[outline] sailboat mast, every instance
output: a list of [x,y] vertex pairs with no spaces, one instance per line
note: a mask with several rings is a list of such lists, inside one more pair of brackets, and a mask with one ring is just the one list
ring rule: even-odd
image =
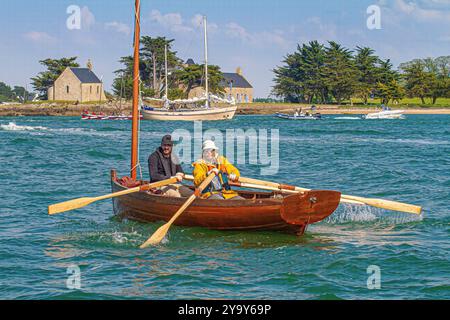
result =
[[167,49],[168,51],[167,44],[165,46],[165,96],[167,100],[168,98],[168,56]]
[[203,18],[204,29],[204,33],[205,53],[205,83],[206,103],[206,107],[209,108],[209,93],[208,74],[208,51],[207,32],[207,19],[205,15]]
[[139,60],[140,38],[140,0],[135,0],[135,21],[134,44],[134,68],[133,75],[134,73],[133,84],[133,93],[132,116],[132,128],[131,151],[131,178],[135,180],[137,176],[138,148],[138,137],[139,115]]

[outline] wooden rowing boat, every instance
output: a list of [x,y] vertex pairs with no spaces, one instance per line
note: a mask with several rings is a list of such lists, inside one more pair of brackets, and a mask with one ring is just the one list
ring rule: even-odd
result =
[[[222,230],[272,230],[290,232],[301,236],[309,224],[317,223],[330,215],[335,211],[339,204],[341,193],[334,191],[323,191],[319,190],[296,194],[285,194],[278,192],[264,192],[238,191],[245,200],[218,200],[196,199],[191,205],[175,223],[177,225],[195,227],[193,226]],[[113,209],[115,214],[121,218],[144,222],[169,221],[177,210],[184,204],[187,198],[175,198],[147,192],[139,192],[113,198]],[[112,169],[111,174],[112,192],[123,191],[130,187],[135,187],[135,184],[130,185],[117,177],[116,171]]]

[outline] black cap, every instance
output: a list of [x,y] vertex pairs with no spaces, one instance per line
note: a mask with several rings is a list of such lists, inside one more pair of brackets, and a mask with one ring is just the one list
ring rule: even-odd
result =
[[171,135],[166,135],[162,138],[161,145],[161,146],[166,145],[173,145],[173,143]]

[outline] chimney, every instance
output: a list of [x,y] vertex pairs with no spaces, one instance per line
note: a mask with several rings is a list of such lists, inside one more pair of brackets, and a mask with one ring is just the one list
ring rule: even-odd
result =
[[236,72],[238,75],[242,76],[243,73],[241,68],[239,67],[237,67]]
[[92,71],[93,67],[93,65],[90,59],[89,59],[87,63],[87,68]]

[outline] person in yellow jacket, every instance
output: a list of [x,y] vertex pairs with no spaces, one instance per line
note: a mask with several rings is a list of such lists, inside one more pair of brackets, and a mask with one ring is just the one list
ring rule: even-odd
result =
[[245,199],[239,196],[237,192],[231,190],[228,181],[238,181],[240,175],[239,170],[235,167],[223,156],[219,156],[218,149],[213,141],[207,139],[203,144],[202,158],[198,160],[193,164],[194,168],[193,172],[194,178],[194,185],[197,187],[206,179],[208,175],[213,172],[217,173],[215,177],[208,187],[204,189],[201,197],[204,199],[227,199],[240,200]]

